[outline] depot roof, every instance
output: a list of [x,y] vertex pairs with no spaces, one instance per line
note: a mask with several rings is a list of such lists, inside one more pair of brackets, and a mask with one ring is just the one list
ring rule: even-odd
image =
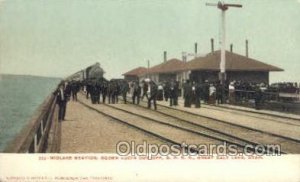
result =
[[186,63],[178,59],[174,58],[167,61],[152,67],[149,69],[149,73],[165,73],[174,72],[178,72],[186,70]]
[[138,76],[143,74],[147,72],[147,68],[143,67],[139,67],[135,68],[121,75],[128,76]]
[[[282,71],[284,70],[280,68],[251,58],[234,53],[227,51],[226,52],[226,65],[225,63],[226,70],[235,71]],[[199,57],[187,62],[187,66],[186,64],[188,70],[220,70],[220,63],[221,55],[220,57],[221,51],[219,50],[214,52],[210,53],[203,57]]]

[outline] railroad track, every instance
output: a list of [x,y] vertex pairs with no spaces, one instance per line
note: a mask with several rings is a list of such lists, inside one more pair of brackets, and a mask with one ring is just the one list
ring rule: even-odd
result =
[[[181,110],[162,105],[158,105],[159,109],[156,112],[160,114],[192,124],[196,125],[212,132],[220,133],[226,136],[234,138],[241,141],[249,143],[253,145],[270,144],[281,144],[281,153],[300,153],[300,140],[268,132],[248,127],[240,125],[217,119],[204,116],[186,111]],[[139,107],[146,107],[146,102],[141,100]]]
[[[300,119],[291,117],[287,117],[270,113],[265,113],[248,110],[246,110],[235,108],[230,108],[220,105],[210,105],[205,103],[201,103],[201,107],[208,109],[225,112],[237,114],[243,116],[249,116],[255,118],[267,120],[269,121],[281,123],[293,126],[300,126]],[[156,104],[159,105],[163,107],[170,107],[158,103]],[[196,114],[195,113],[184,111],[192,114]],[[131,97],[128,97],[129,100],[131,100]],[[171,109],[176,109],[174,108],[173,108]]]
[[[210,138],[230,144],[238,146],[242,148],[243,148],[248,145],[249,146],[250,145],[254,147],[259,145],[264,147],[265,152],[267,148],[267,146],[266,145],[248,140],[223,132],[209,128],[199,124],[184,120],[176,118],[168,116],[167,118],[161,114],[155,118],[152,117],[154,116],[145,115],[145,112],[155,112],[154,115],[159,115],[154,111],[150,111],[147,109],[142,109],[132,105],[126,105],[126,110],[125,108],[121,108],[120,109],[119,104],[115,104],[107,105],[107,104],[104,106],[117,110],[128,113],[128,114],[137,116],[145,119],[150,120],[159,124],[162,125],[178,129],[183,130],[187,132],[206,137]],[[283,154],[287,152],[279,151]],[[275,152],[280,153],[276,150],[272,152]],[[144,113],[143,115],[138,113]],[[252,150],[249,151],[254,151],[254,149]]]
[[264,119],[269,119],[263,116],[268,116],[274,118],[274,119],[278,118],[286,120],[290,120],[298,122],[297,124],[300,124],[300,119],[298,118],[292,117],[288,117],[280,115],[270,113],[260,112],[255,111],[251,110],[241,109],[233,107],[228,108],[228,107],[220,105],[214,105],[214,106],[204,103],[201,104],[203,105],[210,106],[205,108],[207,108],[221,111],[230,112],[228,111],[232,112],[233,110],[236,111],[237,114],[244,114],[246,113],[258,115],[259,116],[248,115],[250,116],[260,118],[260,117]]
[[[209,119],[223,123],[236,126],[239,127],[251,130],[263,133],[277,137],[279,137],[294,141],[300,143],[300,140],[296,138],[293,138],[276,134],[269,132],[253,128],[245,126],[238,124],[233,123],[218,119],[202,115],[187,111],[183,110],[177,109],[173,107],[166,106],[161,104],[156,104],[160,107],[162,108],[156,112],[160,112],[163,107],[166,110],[173,110],[182,113],[190,114],[191,115],[200,117]],[[147,102],[145,101],[140,101],[143,103],[147,104]],[[146,107],[145,105],[142,107]]]
[[296,126],[300,126],[300,119],[296,119],[296,118],[282,116],[268,113],[264,113],[247,110],[240,109],[236,108],[228,108],[223,106],[215,105],[210,105],[203,103],[202,103],[201,107],[208,109],[213,109],[213,110],[225,112],[237,114],[237,115],[248,116],[255,118],[267,120],[275,122],[282,123],[289,125]]
[[[243,142],[239,140],[233,139],[220,134],[217,136],[207,132],[201,132],[191,128],[192,127],[185,127],[169,123],[156,119],[145,116],[125,109],[119,108],[115,105],[102,104],[98,105],[92,105],[88,104],[84,101],[79,100],[79,102],[86,107],[99,113],[132,127],[154,136],[162,140],[172,144],[181,145],[184,140],[185,142],[187,138],[191,140],[186,144],[214,144],[214,145],[227,143],[229,145],[235,145],[239,152],[243,152],[245,145],[249,144],[249,142]],[[247,148],[248,152],[253,152],[256,150],[253,148]],[[192,148],[192,151],[198,153],[198,149]],[[123,116],[123,118],[118,117],[116,116]],[[171,133],[169,137],[167,133]],[[258,151],[262,152],[261,148]],[[251,145],[255,145],[253,142]],[[281,152],[282,154],[285,152]]]

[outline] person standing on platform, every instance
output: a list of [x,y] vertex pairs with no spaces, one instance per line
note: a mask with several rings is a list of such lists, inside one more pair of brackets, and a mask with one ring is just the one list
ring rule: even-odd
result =
[[127,94],[129,90],[129,84],[125,81],[123,81],[121,85],[121,91],[123,99],[125,104],[127,104]]
[[177,106],[178,106],[178,102],[179,92],[179,82],[177,81],[175,82],[174,91],[174,105]]
[[195,104],[196,100],[196,84],[194,80],[192,83],[192,90],[191,101],[191,105]]
[[169,82],[165,82],[164,89],[164,98],[167,103],[168,101],[168,100],[170,97],[170,83]]
[[65,117],[67,105],[68,99],[70,95],[69,96],[68,91],[63,83],[62,82],[59,86],[58,90],[55,93],[55,94],[57,98],[56,98],[57,100],[56,101],[59,107],[58,120],[60,121],[65,120]]
[[204,103],[208,103],[209,97],[209,90],[210,84],[209,86],[208,80],[205,80],[205,82],[203,86],[203,95]]
[[157,106],[156,102],[158,90],[157,85],[152,81],[150,81],[149,86],[149,88],[147,92],[148,94],[148,107],[150,110],[151,106],[151,101],[153,101],[154,109],[157,110]]
[[207,103],[214,105],[215,105],[216,99],[216,86],[215,88],[214,84],[210,84],[209,91],[209,102]]
[[91,100],[92,104],[100,103],[99,99],[100,95],[100,89],[97,83],[96,82],[92,85],[90,93],[91,97]]
[[121,83],[117,81],[116,83],[115,81],[116,87],[116,91],[114,92],[115,102],[116,103],[118,103],[119,100],[118,97],[121,93]]
[[143,81],[143,90],[142,101],[146,95],[147,100],[148,98],[149,100],[147,93],[147,92],[149,88],[147,87],[149,87],[147,82],[145,81]]
[[192,90],[192,87],[189,81],[190,80],[187,80],[185,85],[184,86],[184,107],[191,107]]
[[85,80],[81,82],[82,89],[85,94],[87,93],[87,85]]
[[199,83],[197,83],[195,87],[195,106],[196,108],[200,108],[201,106],[201,93],[202,95],[201,91],[201,87]]
[[116,90],[115,85],[113,81],[110,81],[108,87],[108,94],[109,104],[112,104],[110,103],[114,104],[115,102],[115,96],[114,98],[115,93],[114,93]]
[[228,87],[229,93],[229,103],[231,104],[235,104],[235,82],[234,81],[230,83]]
[[77,86],[77,83],[74,81],[72,81],[70,85],[71,88],[72,98],[73,101],[77,101],[77,93],[79,90]]
[[223,92],[222,86],[219,81],[216,86],[216,94],[217,104],[221,104],[224,102],[222,101],[223,99],[222,97],[223,95],[222,91]]
[[90,88],[90,92],[89,90],[91,102],[93,104],[95,104],[95,99],[94,95],[95,91],[95,85],[93,84]]
[[67,98],[69,102],[71,95],[71,87],[69,83],[67,81],[65,84],[65,88],[64,86],[66,94],[68,97]]
[[157,100],[162,101],[163,99],[163,86],[161,82],[158,86],[158,91]]
[[170,95],[169,93],[170,104],[168,105],[172,106],[175,105],[175,85],[174,81],[171,81],[170,85],[169,89],[170,87],[169,91]]
[[96,86],[95,91],[96,91],[95,94],[95,102],[98,104],[100,104],[100,100],[101,86],[100,82],[96,82],[95,88]]
[[255,91],[255,108],[256,110],[260,110],[261,109],[262,95],[262,91],[258,86]]
[[117,83],[116,82],[112,82],[111,96],[112,100],[112,104],[115,104],[117,102],[116,97],[118,92]]
[[108,85],[106,81],[103,81],[101,87],[102,98],[102,102],[105,104],[107,93],[108,95]]
[[138,82],[134,82],[133,84],[133,88],[132,97],[133,104],[139,104],[140,100],[141,92],[141,88]]
[[86,99],[89,99],[89,96],[91,91],[92,85],[91,81],[88,81],[86,87],[86,92],[87,90],[86,95]]

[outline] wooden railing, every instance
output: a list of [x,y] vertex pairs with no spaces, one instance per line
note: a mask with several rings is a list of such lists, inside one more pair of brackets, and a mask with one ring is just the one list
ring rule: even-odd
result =
[[12,142],[9,143],[4,151],[6,153],[34,153],[55,152],[59,152],[59,144],[60,140],[59,136],[60,128],[60,124],[58,121],[58,108],[56,104],[56,97],[53,93],[46,98],[46,99],[38,108],[28,123],[15,138]]

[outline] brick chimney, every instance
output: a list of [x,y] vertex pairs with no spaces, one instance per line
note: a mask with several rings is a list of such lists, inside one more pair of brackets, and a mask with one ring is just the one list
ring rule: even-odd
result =
[[182,61],[184,62],[188,61],[187,60],[186,52],[182,52]]
[[168,61],[167,60],[167,51],[164,51],[164,62]]
[[230,52],[233,52],[233,44],[230,44]]
[[247,38],[245,42],[246,44],[246,57],[250,56],[248,54],[248,42]]
[[213,54],[214,50],[214,40],[215,39],[211,38],[211,51]]
[[195,58],[198,52],[198,46],[197,41],[194,46],[196,47],[194,49],[195,53],[194,51],[195,54]]

